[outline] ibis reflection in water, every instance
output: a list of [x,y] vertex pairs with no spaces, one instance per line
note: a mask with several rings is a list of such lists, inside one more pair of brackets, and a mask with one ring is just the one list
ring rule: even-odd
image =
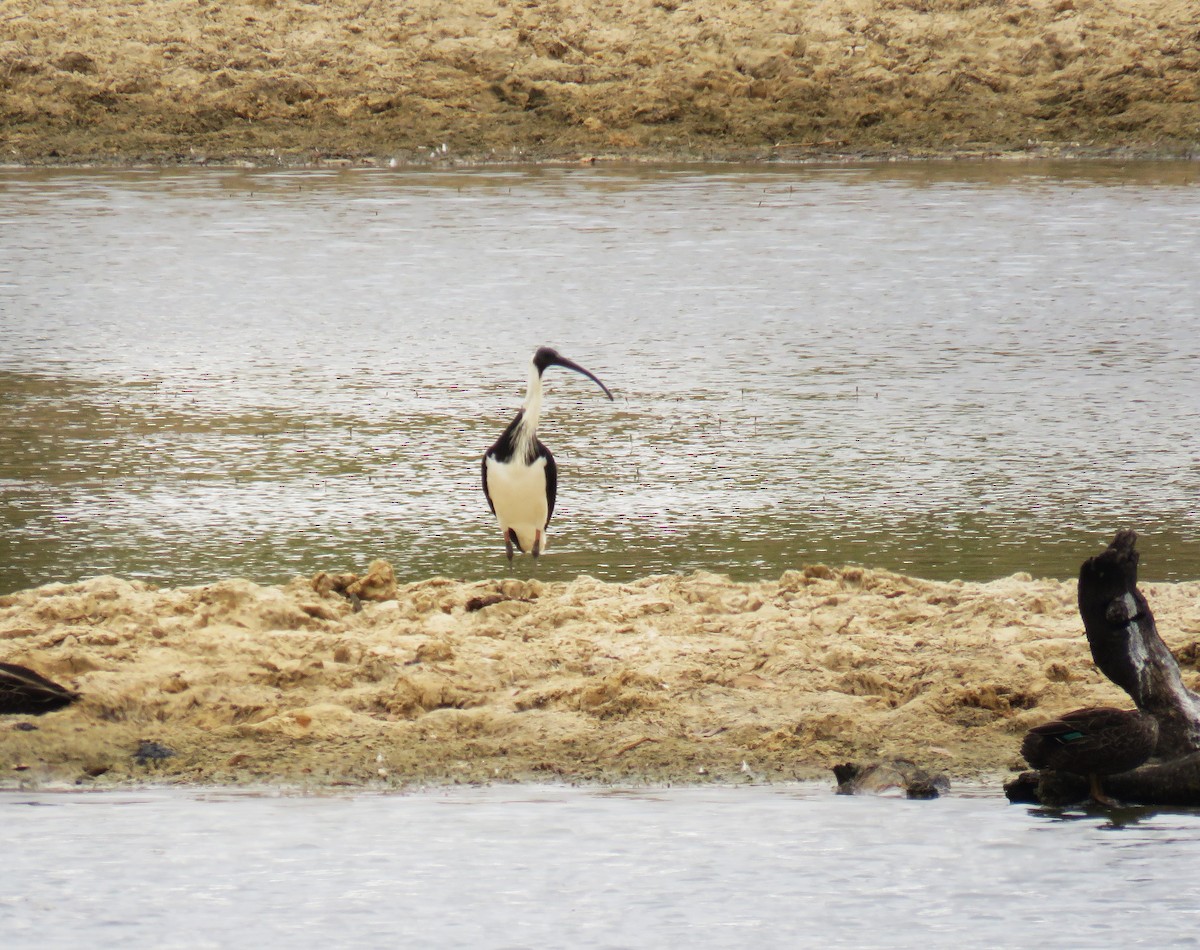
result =
[[553,455],[536,436],[542,405],[542,375],[549,366],[559,366],[576,371],[594,381],[612,401],[612,396],[606,386],[592,373],[548,347],[541,347],[533,354],[526,396],[523,406],[495,443],[484,454],[482,462],[483,491],[503,533],[508,557],[511,563],[516,548],[537,558],[545,549],[547,525],[554,511],[557,488],[557,469]]

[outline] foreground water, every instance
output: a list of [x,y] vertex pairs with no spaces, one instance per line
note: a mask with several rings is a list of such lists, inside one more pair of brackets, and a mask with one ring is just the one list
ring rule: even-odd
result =
[[287,946],[592,947],[1154,947],[1195,946],[1200,897],[1194,871],[1200,814],[1184,812],[1061,813],[1007,805],[993,790],[975,789],[933,802],[834,796],[826,786],[589,790],[543,787],[438,790],[405,795],[330,794],[319,796],[154,790],[116,793],[10,792],[0,794],[7,882],[0,897],[0,929],[6,948],[108,945],[199,948],[286,942]]
[[1141,531],[1146,579],[1200,578],[1200,333],[1200,194],[1195,163],[1132,165],[966,163],[833,168],[559,168],[450,171],[0,170],[0,591],[108,572],[179,584],[238,574],[268,582],[390,558],[402,579],[493,576],[503,570],[502,546],[478,485],[479,456],[519,406],[532,348],[550,342],[597,373],[618,396],[611,405],[582,377],[551,372],[543,437],[560,459],[560,495],[543,580],[588,573],[608,580],[705,567],[750,579],[815,561],[863,563],[935,578],[987,579],[1020,570],[1065,578],[1125,524]]

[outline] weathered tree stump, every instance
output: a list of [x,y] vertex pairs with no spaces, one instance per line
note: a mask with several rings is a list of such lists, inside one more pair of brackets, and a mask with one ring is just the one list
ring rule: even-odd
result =
[[[1200,697],[1186,688],[1174,656],[1159,636],[1149,604],[1136,586],[1138,560],[1135,531],[1121,530],[1103,553],[1083,562],[1078,583],[1078,606],[1096,667],[1131,696],[1138,708],[1155,717],[1160,726],[1153,761],[1137,769],[1104,778],[1106,794],[1134,804],[1200,806]],[[1088,797],[1088,782],[1067,772],[1026,772],[1005,786],[1009,800],[1057,805],[1068,804]]]

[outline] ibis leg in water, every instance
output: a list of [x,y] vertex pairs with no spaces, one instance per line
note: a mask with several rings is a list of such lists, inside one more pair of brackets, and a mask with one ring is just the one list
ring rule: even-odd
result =
[[542,405],[542,375],[549,366],[560,366],[578,372],[595,382],[612,401],[612,396],[606,386],[592,373],[548,347],[541,347],[533,355],[526,395],[523,406],[495,443],[485,453],[482,460],[483,489],[491,509],[496,516],[505,541],[507,558],[512,562],[514,548],[537,557],[545,550],[547,526],[554,510],[557,490],[557,469],[553,454],[536,436]]

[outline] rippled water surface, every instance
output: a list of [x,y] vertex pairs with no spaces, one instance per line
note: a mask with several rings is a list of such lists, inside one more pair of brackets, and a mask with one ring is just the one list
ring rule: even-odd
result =
[[1193,812],[1060,813],[1007,805],[996,793],[980,789],[932,802],[836,797],[825,787],[600,790],[531,787],[434,791],[405,795],[262,796],[230,792],[1,793],[0,814],[5,830],[5,885],[0,894],[0,931],[8,948],[92,946],[214,947],[276,945],[295,947],[877,947],[1112,948],[1194,946],[1200,918],[1200,887],[1195,874],[1200,815]]
[[1200,191],[1196,164],[979,164],[852,167],[475,169],[462,171],[0,170],[0,591],[105,573],[190,584],[238,573],[266,582],[389,558],[402,579],[493,576],[504,571],[503,547],[479,487],[479,458],[521,403],[531,350],[547,342],[594,371],[616,394],[612,404],[584,378],[551,369],[542,436],[560,461],[560,492],[543,579],[586,573],[609,579],[705,568],[757,579],[809,562],[862,563],[933,577],[993,578],[1019,570],[1067,578],[1123,524],[1140,530],[1146,579],[1200,578]]

